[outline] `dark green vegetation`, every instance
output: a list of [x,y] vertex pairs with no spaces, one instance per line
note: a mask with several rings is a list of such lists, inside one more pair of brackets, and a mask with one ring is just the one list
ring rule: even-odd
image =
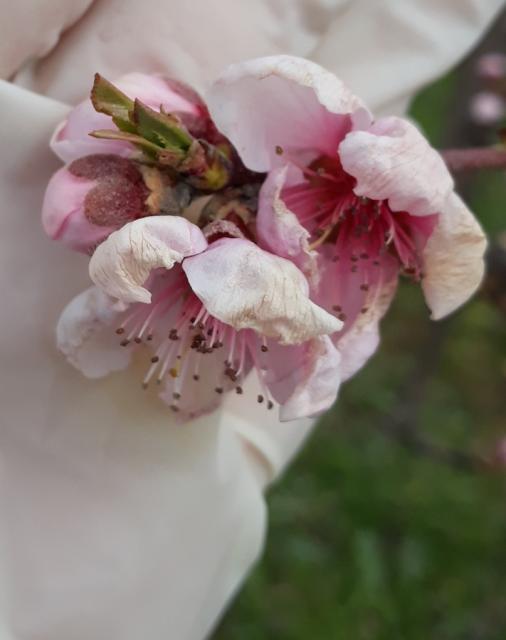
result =
[[[419,290],[406,281],[383,325],[383,342],[377,355],[361,373],[343,387],[338,404],[324,419],[285,477],[269,492],[270,528],[265,555],[216,633],[216,640],[504,640],[506,636],[506,499],[503,473],[485,461],[492,456],[496,441],[506,433],[506,334],[504,310],[483,293],[452,317],[438,324],[430,322]],[[413,113],[436,145],[466,146],[476,142],[461,134],[468,129],[461,101],[467,101],[469,65],[425,90],[414,103]],[[496,173],[461,183],[463,192],[493,239],[506,229],[506,174]]]

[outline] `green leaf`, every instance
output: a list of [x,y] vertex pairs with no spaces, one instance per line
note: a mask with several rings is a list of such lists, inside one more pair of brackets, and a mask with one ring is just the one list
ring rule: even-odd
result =
[[134,106],[134,102],[127,96],[107,80],[97,73],[95,74],[94,83],[91,92],[91,100],[96,111],[111,116],[115,124],[122,130],[129,132],[135,132],[135,128],[131,120],[131,116]]
[[134,103],[133,112],[133,121],[136,126],[138,134],[157,145],[170,150],[187,151],[191,146],[193,139],[179,119],[173,115],[157,112],[136,99]]
[[113,130],[94,130],[89,135],[96,138],[103,139],[118,140],[128,142],[140,148],[152,158],[157,158],[161,150],[158,146],[145,139],[138,135],[132,133]]

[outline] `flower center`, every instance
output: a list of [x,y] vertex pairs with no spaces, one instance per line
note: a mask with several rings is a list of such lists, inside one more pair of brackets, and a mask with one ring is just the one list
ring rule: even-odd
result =
[[186,410],[195,405],[202,405],[197,412],[190,411],[190,417],[194,417],[216,403],[216,397],[234,388],[237,394],[243,394],[243,380],[252,367],[256,369],[262,390],[256,400],[272,410],[274,404],[265,382],[268,370],[263,357],[268,351],[266,341],[261,339],[251,330],[237,331],[209,314],[203,304],[191,290],[181,267],[175,267],[170,271],[159,270],[150,276],[149,288],[152,293],[151,304],[134,304],[126,313],[116,331],[121,337],[121,346],[126,347],[133,344],[149,343],[152,351],[151,363],[143,380],[143,387],[147,388],[152,381],[166,385],[162,395],[173,411]]
[[354,192],[356,180],[344,171],[338,157],[322,156],[306,167],[299,167],[303,174],[303,179],[300,183],[284,188],[281,195],[288,208],[295,213],[303,226],[311,233],[313,238],[309,248],[318,250],[334,268],[327,264],[324,271],[332,270],[330,276],[335,297],[331,308],[342,321],[354,319],[358,313],[366,313],[371,303],[370,291],[379,289],[381,284],[400,272],[416,280],[423,278],[421,253],[437,222],[438,214],[420,217],[413,216],[406,212],[393,212],[385,199],[379,201],[357,196]]
[[389,253],[397,258],[400,270],[418,280],[423,276],[420,252],[432,232],[437,221],[437,215],[415,217],[406,212],[392,212],[386,199],[379,201],[357,196],[354,192],[355,179],[344,172],[338,157],[323,156],[302,169],[305,182],[283,189],[282,196],[288,207],[295,212],[301,222],[314,236],[311,248],[317,248],[326,243],[334,245],[336,261],[345,258],[349,259],[351,271],[356,270],[356,263],[360,259],[374,258]]

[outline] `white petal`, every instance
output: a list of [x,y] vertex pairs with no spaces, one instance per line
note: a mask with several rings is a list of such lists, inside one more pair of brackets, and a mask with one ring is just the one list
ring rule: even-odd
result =
[[392,211],[405,211],[413,215],[428,215],[440,212],[453,188],[453,181],[443,160],[413,124],[400,118],[392,117],[378,120],[366,131],[351,131],[339,146],[339,154],[344,170],[358,180],[354,191],[357,195],[379,200],[388,200]]
[[98,378],[104,376],[113,371],[123,370],[128,364],[130,359],[130,351],[121,347],[117,336],[114,331],[116,323],[121,312],[116,309],[112,300],[98,288],[90,287],[75,298],[67,305],[59,319],[56,329],[56,339],[58,348],[64,353],[68,361],[85,375],[90,378]]
[[465,302],[476,290],[481,282],[484,272],[484,254],[487,244],[486,237],[478,222],[456,194],[452,194],[439,217],[438,223],[427,243],[423,252],[425,277],[421,282],[427,302],[432,312],[432,318],[436,320],[446,316]]
[[231,140],[246,166],[257,171],[266,171],[276,164],[278,146],[284,151],[319,149],[323,152],[335,153],[339,142],[350,125],[349,115],[364,106],[338,78],[315,63],[296,57],[283,55],[255,59],[230,66],[211,88],[207,100],[211,115],[218,128]]
[[124,302],[139,302],[150,303],[151,293],[142,286],[153,269],[162,268],[170,269],[176,262],[180,262],[186,257],[203,251],[207,246],[207,242],[199,228],[181,217],[169,216],[154,216],[140,219],[126,225],[109,236],[96,250],[90,261],[90,275],[93,281],[109,295]]
[[238,330],[248,328],[254,329],[264,336],[275,338],[282,344],[298,344],[317,336],[332,333],[339,330],[343,323],[309,300],[307,281],[301,271],[290,261],[264,251],[250,241],[237,239],[222,239],[212,244],[206,252],[183,261],[183,267],[193,291],[200,298],[210,314]]

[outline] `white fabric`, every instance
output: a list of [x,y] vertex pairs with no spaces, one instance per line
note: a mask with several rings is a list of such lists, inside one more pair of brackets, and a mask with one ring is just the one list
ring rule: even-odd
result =
[[189,0],[171,3],[164,0],[73,0],[0,0],[0,72],[14,81],[0,84],[1,203],[0,238],[2,308],[0,410],[0,640],[202,640],[262,549],[266,512],[261,489],[286,465],[310,429],[311,421],[282,424],[254,402],[255,388],[230,398],[217,414],[184,426],[174,425],[163,405],[140,390],[141,372],[135,367],[101,381],[88,381],[67,365],[54,347],[54,327],[60,311],[71,298],[87,286],[86,259],[49,242],[42,233],[39,216],[44,184],[58,165],[46,146],[52,129],[72,103],[85,96],[95,70],[112,78],[132,69],[169,72],[203,89],[226,64],[248,57],[284,52],[310,56],[340,75],[374,107],[404,103],[411,92],[453,64],[470,47],[502,4],[496,0],[256,0]]

